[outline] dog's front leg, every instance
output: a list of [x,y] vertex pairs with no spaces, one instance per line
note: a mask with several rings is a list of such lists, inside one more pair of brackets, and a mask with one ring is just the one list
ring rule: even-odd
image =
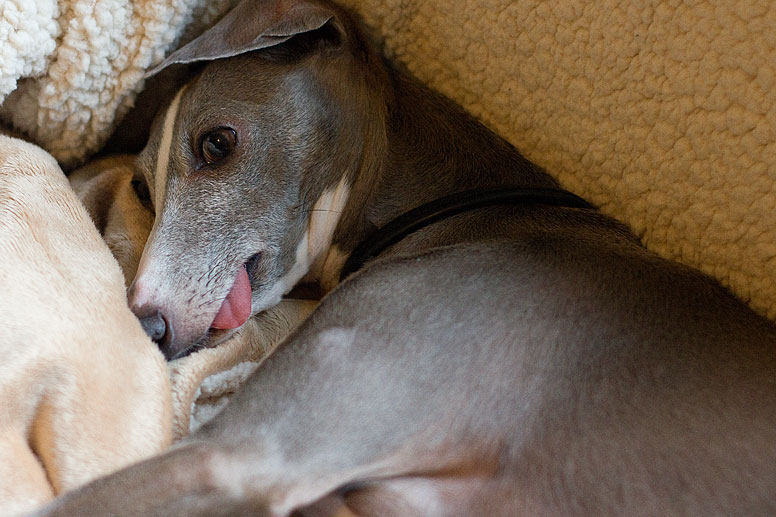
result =
[[[199,388],[207,377],[218,374],[220,382],[224,382],[223,376],[230,377],[230,373],[235,369],[240,370],[235,374],[244,379],[247,375],[245,367],[253,368],[270,353],[272,349],[306,318],[310,315],[317,305],[316,301],[308,300],[286,299],[276,306],[254,316],[231,338],[216,347],[206,348],[170,364],[173,399],[173,431],[176,440],[188,435],[192,426],[191,420],[195,421],[194,427],[198,427],[197,420],[201,421],[194,406]],[[220,395],[219,402],[226,399],[228,395]]]
[[[215,465],[222,459],[211,444],[189,444],[184,447],[178,447],[165,455],[145,462],[132,468],[98,480],[76,491],[70,492],[36,514],[38,515],[141,515],[145,516],[164,515],[234,515],[234,505],[229,503],[229,494],[215,483],[219,481],[208,473],[218,471]],[[220,513],[212,513],[215,508],[221,509]]]
[[[353,336],[351,332],[335,329],[318,335],[303,332],[284,343],[259,369],[222,413],[196,433],[178,444],[170,452],[66,494],[42,511],[41,515],[208,515],[287,515],[296,509],[312,504],[354,479],[393,473],[392,462],[381,459],[392,454],[394,440],[387,440],[383,448],[371,435],[361,440],[357,431],[370,424],[367,434],[384,436],[368,415],[341,418],[336,406],[358,404],[360,383],[345,374],[352,368],[359,370],[358,365],[348,363],[337,348],[348,348]],[[335,383],[354,384],[348,394],[335,387],[339,401],[330,400],[332,394],[321,378],[334,372]],[[310,369],[300,362],[309,347],[336,352],[330,358],[314,358]],[[364,410],[374,406],[379,414],[385,408],[362,401]],[[329,372],[330,361],[341,365],[341,371]]]
[[[434,483],[450,479],[444,473],[436,477],[432,472],[454,472],[466,481],[479,477],[475,471],[492,451],[483,451],[461,428],[471,420],[448,410],[462,403],[455,397],[475,398],[479,374],[469,375],[471,364],[447,350],[448,342],[439,345],[432,363],[422,358],[430,352],[414,340],[431,341],[438,328],[426,329],[425,321],[403,321],[403,329],[396,328],[397,315],[389,309],[403,306],[404,289],[397,285],[392,296],[384,291],[389,284],[379,282],[375,290],[382,294],[380,312],[366,301],[377,299],[372,292],[356,298],[351,290],[339,289],[329,294],[307,320],[267,358],[220,414],[168,453],[111,476],[65,496],[48,509],[53,515],[178,515],[251,514],[285,515],[335,494],[348,499],[359,492],[374,494],[390,484],[395,509],[401,515],[434,514],[433,505],[443,503],[435,495]],[[450,392],[435,381],[446,375],[472,381]],[[402,489],[424,476],[420,505]],[[405,476],[405,485],[396,481]]]

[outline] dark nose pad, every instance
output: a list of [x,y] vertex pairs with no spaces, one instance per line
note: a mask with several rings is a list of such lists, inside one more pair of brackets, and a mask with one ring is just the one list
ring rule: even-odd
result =
[[148,336],[156,343],[161,343],[168,333],[168,323],[162,315],[160,311],[157,311],[149,316],[139,317],[140,324]]
[[170,320],[164,316],[160,309],[145,315],[142,313],[136,314],[142,327],[148,336],[157,344],[167,360],[171,360],[175,352],[172,348],[172,343],[174,339],[174,331],[173,326]]

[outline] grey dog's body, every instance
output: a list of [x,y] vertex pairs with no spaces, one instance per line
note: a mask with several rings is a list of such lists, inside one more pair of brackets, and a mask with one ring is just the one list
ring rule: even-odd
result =
[[[595,211],[543,206],[512,206],[482,209],[452,217],[408,237],[330,292],[313,313],[264,363],[218,417],[167,454],[118,473],[62,498],[48,509],[56,513],[165,515],[286,514],[298,508],[324,512],[342,502],[355,512],[378,515],[438,514],[773,513],[776,505],[776,331],[707,276],[650,254],[619,224]],[[235,270],[261,249],[251,284],[254,312],[262,309],[276,283],[298,267],[301,238],[312,239],[311,207],[336,185],[346,185],[347,197],[334,212],[343,212],[298,277],[321,282],[338,274],[341,260],[372,228],[425,201],[473,187],[507,185],[556,186],[551,178],[448,102],[386,68],[343,13],[322,3],[258,1],[256,20],[247,15],[251,2],[204,37],[207,48],[187,47],[169,62],[212,61],[161,115],[141,162],[158,213],[131,295],[137,313],[161,313],[174,329],[161,344],[169,356],[179,355],[199,341],[221,339],[208,325],[229,291]],[[229,124],[241,135],[227,160],[213,167],[194,166],[202,130]],[[270,42],[222,52],[237,18]]]

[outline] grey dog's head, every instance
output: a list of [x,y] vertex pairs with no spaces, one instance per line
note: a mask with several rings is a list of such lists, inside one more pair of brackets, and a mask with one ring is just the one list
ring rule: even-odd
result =
[[250,315],[270,307],[306,275],[319,274],[331,255],[334,230],[343,224],[342,214],[362,155],[369,116],[374,116],[373,87],[367,87],[369,63],[378,61],[351,28],[351,21],[336,9],[316,0],[244,0],[214,27],[167,58],[154,72],[171,65],[199,63],[203,68],[156,117],[148,144],[138,159],[138,170],[156,217],[129,295],[132,307],[169,359],[180,356],[198,344],[213,344],[227,337]]

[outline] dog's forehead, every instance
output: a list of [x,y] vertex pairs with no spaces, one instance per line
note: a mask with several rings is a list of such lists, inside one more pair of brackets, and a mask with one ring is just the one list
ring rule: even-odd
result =
[[[317,107],[318,92],[308,72],[303,69],[273,64],[243,56],[217,61],[207,65],[197,78],[190,82],[180,100],[173,129],[173,152],[186,153],[207,132],[220,127],[234,128],[240,136],[247,137],[249,132],[254,144],[271,141],[276,137],[283,139],[288,135],[305,132],[321,114]],[[159,133],[165,129],[160,126]]]
[[267,103],[283,86],[280,72],[270,63],[262,63],[258,60],[239,56],[234,58],[219,60],[207,64],[182,88],[184,92],[176,104],[177,91],[158,111],[151,128],[149,141],[140,158],[146,169],[156,156],[162,134],[171,127],[164,125],[171,108],[175,105],[172,128],[174,135],[179,136],[191,129],[192,125],[208,117],[215,118],[219,115],[229,114],[240,115],[241,105],[262,105]]
[[282,106],[284,98],[299,94],[303,83],[298,77],[305,75],[305,67],[287,63],[277,63],[251,55],[243,55],[208,63],[190,84],[185,100],[201,107],[213,106],[217,108],[224,107],[225,102],[245,103],[259,106],[274,103]]

